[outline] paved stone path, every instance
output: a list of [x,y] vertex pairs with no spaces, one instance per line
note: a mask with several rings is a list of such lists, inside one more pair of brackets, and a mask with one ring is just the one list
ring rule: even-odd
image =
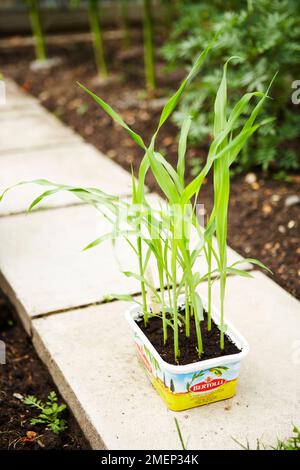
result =
[[[251,351],[243,363],[237,396],[230,400],[179,413],[169,412],[148,382],[135,357],[131,334],[122,314],[129,306],[121,302],[103,303],[107,295],[116,292],[139,294],[139,284],[121,276],[110,242],[90,251],[82,252],[81,247],[107,231],[107,225],[91,207],[77,203],[67,195],[56,196],[31,214],[25,214],[28,203],[40,192],[36,187],[28,186],[15,190],[0,206],[0,284],[16,308],[42,359],[48,367],[57,385],[94,448],[125,449],[180,449],[173,416],[178,417],[184,437],[191,449],[240,448],[232,438],[255,447],[257,438],[267,445],[276,445],[277,438],[288,438],[293,424],[300,422],[300,303],[260,272],[253,272],[254,280],[235,277],[229,278],[226,305],[228,316],[249,340]],[[131,176],[91,146],[42,108],[35,99],[25,94],[12,82],[8,82],[8,101],[6,106],[0,106],[0,190],[19,181],[40,177],[72,184],[98,186],[121,197],[130,195]],[[117,249],[118,261],[127,268],[132,262],[132,254],[121,242]],[[240,257],[231,249],[228,256],[232,262]],[[213,288],[218,300],[218,282]],[[152,195],[153,204],[157,203],[159,197]]]

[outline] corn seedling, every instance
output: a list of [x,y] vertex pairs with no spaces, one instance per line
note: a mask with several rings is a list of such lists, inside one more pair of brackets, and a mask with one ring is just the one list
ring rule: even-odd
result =
[[58,416],[66,409],[66,404],[58,404],[57,401],[58,401],[56,393],[53,391],[48,395],[46,403],[44,403],[33,395],[29,395],[24,398],[23,403],[26,405],[36,409],[40,412],[36,418],[31,419],[30,423],[33,425],[39,424],[43,424],[52,431],[56,434],[60,434],[62,432],[66,429],[66,421]]
[[38,0],[25,0],[26,4],[27,4],[30,20],[35,46],[36,59],[40,61],[45,61],[47,57],[46,54],[45,42],[42,29],[38,5]]
[[[182,336],[189,337],[193,327],[197,340],[197,351],[200,359],[203,353],[202,324],[204,317],[204,309],[197,289],[200,283],[208,279],[209,298],[208,313],[208,329],[211,328],[211,288],[212,276],[220,276],[221,295],[220,348],[224,348],[224,336],[226,329],[224,314],[224,300],[227,275],[231,273],[250,276],[247,272],[237,268],[239,262],[227,267],[227,218],[229,195],[229,168],[234,161],[249,138],[264,122],[257,124],[256,120],[269,93],[254,92],[245,94],[238,102],[227,117],[226,102],[227,89],[226,74],[228,63],[224,66],[223,77],[216,96],[215,105],[214,137],[210,147],[205,165],[201,171],[189,184],[185,184],[185,155],[191,119],[188,115],[182,124],[178,147],[178,160],[176,168],[172,167],[163,155],[156,151],[155,146],[158,133],[173,111],[189,83],[199,71],[216,38],[214,38],[196,60],[187,77],[163,108],[156,130],[150,141],[149,146],[145,144],[141,136],[131,129],[124,121],[106,102],[82,85],[80,85],[116,123],[123,127],[133,140],[144,152],[138,171],[137,180],[132,176],[132,194],[131,201],[125,201],[105,193],[98,188],[81,188],[53,183],[46,180],[35,180],[34,183],[47,187],[47,190],[34,200],[29,209],[33,209],[45,198],[60,191],[68,191],[85,203],[92,205],[111,223],[112,231],[95,239],[84,249],[90,249],[110,238],[114,244],[119,237],[125,238],[137,259],[138,272],[125,271],[124,275],[139,281],[141,289],[141,302],[132,296],[112,294],[114,298],[136,302],[140,306],[145,328],[153,316],[161,319],[164,345],[171,333],[173,338],[174,360],[178,362],[180,355],[180,343]],[[195,208],[202,185],[210,170],[214,177],[214,206],[206,228],[201,227],[195,213]],[[148,171],[152,172],[165,197],[165,206],[155,209],[150,206],[145,193],[145,178]],[[208,261],[208,272],[201,276],[196,264],[203,253]],[[159,286],[157,290],[152,277],[150,267],[154,261]],[[183,295],[185,310],[184,316],[179,304]],[[218,242],[215,250],[212,242],[214,233]],[[212,270],[212,259],[217,262],[217,268]],[[258,261],[250,259],[248,261],[263,267]],[[252,106],[253,99],[259,100],[256,105]],[[242,113],[244,125],[239,124]],[[196,238],[196,246],[192,242],[192,236]],[[2,194],[1,199],[8,190]]]
[[147,89],[150,94],[154,90],[156,85],[155,80],[154,50],[153,26],[152,9],[152,0],[143,0],[143,23],[144,45],[144,64],[146,83]]
[[104,51],[103,39],[102,32],[100,24],[99,11],[99,0],[88,0],[88,12],[91,31],[93,39],[94,52],[97,68],[99,75],[104,76],[102,77],[107,77],[108,73],[107,68]]
[[[108,76],[108,71],[105,56],[104,49],[104,45],[99,13],[100,4],[100,0],[88,0],[87,4],[88,10],[88,15],[93,44],[94,53],[97,70],[97,73],[101,76],[105,78]],[[69,0],[71,8],[75,8],[79,6],[82,0]]]

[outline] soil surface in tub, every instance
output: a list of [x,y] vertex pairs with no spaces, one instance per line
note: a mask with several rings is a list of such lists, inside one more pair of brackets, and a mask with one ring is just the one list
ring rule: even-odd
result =
[[0,366],[0,450],[68,450],[91,449],[71,412],[67,408],[61,417],[67,421],[67,429],[58,436],[43,425],[31,425],[30,421],[38,414],[35,409],[30,408],[22,403],[22,397],[29,395],[35,395],[38,399],[45,400],[51,391],[56,391],[59,403],[63,403],[63,399],[58,392],[46,368],[42,363],[35,352],[30,339],[25,332],[12,307],[0,290],[0,339],[6,343],[6,364]]
[[[142,319],[137,321],[138,325],[160,355],[162,359],[168,363],[176,365],[185,365],[197,362],[200,360],[206,360],[228,355],[241,353],[241,351],[225,333],[224,349],[220,351],[220,331],[216,325],[212,320],[212,327],[210,332],[207,328],[207,315],[201,323],[201,331],[204,351],[200,359],[197,350],[197,341],[196,332],[194,327],[193,318],[191,318],[191,329],[189,339],[185,335],[184,326],[179,331],[179,342],[180,356],[177,362],[174,361],[173,334],[169,327],[169,336],[166,345],[163,344],[162,319],[156,317],[150,319],[147,327],[145,327]],[[185,311],[185,307],[179,311],[184,317]]]

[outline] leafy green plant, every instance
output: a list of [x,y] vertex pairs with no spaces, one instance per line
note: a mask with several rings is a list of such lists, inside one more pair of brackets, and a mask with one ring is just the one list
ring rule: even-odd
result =
[[300,450],[300,431],[298,427],[294,426],[293,429],[293,433],[294,435],[285,441],[283,441],[279,440],[277,446],[276,450]]
[[[173,25],[170,39],[163,48],[163,54],[169,65],[177,69],[185,66],[189,66],[198,50],[216,30],[222,29],[222,35],[217,41],[213,52],[208,59],[201,75],[189,89],[181,103],[180,109],[174,116],[175,122],[180,126],[184,115],[188,112],[193,116],[190,137],[191,142],[206,148],[212,137],[210,124],[213,120],[212,100],[221,77],[220,63],[224,63],[233,54],[241,57],[228,72],[228,79],[230,84],[229,109],[233,108],[233,103],[243,92],[264,91],[274,74],[279,71],[272,93],[273,100],[268,100],[261,117],[272,116],[277,120],[259,129],[248,144],[242,149],[240,157],[235,163],[232,172],[248,171],[252,166],[284,176],[285,172],[299,170],[299,159],[298,144],[300,132],[299,108],[291,103],[292,82],[300,77],[299,55],[300,47],[300,3],[296,0],[258,0],[254,2],[239,0],[231,0],[225,3],[219,0],[203,1],[184,0],[177,20]],[[193,173],[199,172],[203,165],[200,159],[193,159]]]
[[[180,357],[180,328],[184,331],[185,337],[190,337],[191,327],[195,330],[197,341],[197,352],[200,359],[203,353],[202,326],[204,311],[201,298],[197,291],[199,284],[208,278],[208,297],[211,298],[211,281],[213,276],[220,276],[221,286],[220,349],[224,349],[224,337],[226,330],[224,314],[224,301],[227,275],[232,273],[252,277],[248,272],[238,269],[239,261],[227,267],[227,214],[230,189],[229,170],[250,137],[262,126],[269,122],[265,120],[255,123],[267,98],[268,91],[247,93],[239,99],[231,111],[227,111],[227,74],[228,60],[224,65],[222,78],[215,101],[214,114],[214,134],[204,167],[189,184],[185,184],[185,157],[188,135],[191,124],[191,118],[188,114],[183,121],[178,144],[178,160],[176,168],[172,167],[164,156],[155,150],[156,138],[161,128],[173,112],[184,92],[192,80],[198,73],[217,38],[216,35],[198,57],[187,76],[178,89],[164,106],[155,132],[149,144],[145,144],[141,136],[131,129],[124,121],[106,102],[82,85],[80,85],[102,108],[116,123],[123,127],[136,144],[145,152],[138,169],[137,180],[132,176],[132,194],[130,202],[118,198],[105,193],[98,188],[82,188],[54,183],[46,180],[36,180],[32,182],[48,188],[33,201],[29,209],[33,209],[44,199],[60,191],[68,191],[85,203],[92,205],[111,223],[112,231],[97,238],[84,248],[90,249],[111,238],[115,244],[118,237],[123,237],[129,245],[137,259],[138,272],[124,271],[124,275],[140,282],[142,302],[131,296],[112,294],[112,297],[137,303],[140,307],[146,328],[152,317],[159,317],[162,322],[162,336],[165,345],[170,334],[173,338],[174,360],[178,361]],[[213,171],[215,195],[214,206],[206,228],[201,227],[194,211],[203,182],[210,171]],[[150,169],[165,197],[165,206],[157,209],[152,208],[145,193],[145,176]],[[201,276],[196,263],[204,253],[208,261],[208,272]],[[155,267],[159,285],[158,291],[151,275],[150,258]],[[211,328],[211,305],[209,300],[208,311],[208,328]],[[185,312],[183,316],[179,304],[184,297]],[[215,233],[217,241],[217,249],[213,248],[212,238]],[[259,262],[249,258],[248,262],[264,266]],[[216,260],[217,268],[212,270],[212,259]],[[126,214],[126,227],[120,224]],[[196,240],[196,245],[191,242],[192,235]],[[9,188],[0,196],[0,202]]]
[[43,31],[41,24],[39,11],[38,0],[24,0],[27,5],[34,39],[35,46],[36,60],[43,61],[47,59],[45,43]]
[[[300,450],[300,430],[295,425],[293,428],[293,434],[295,434],[286,440],[287,441],[278,440],[276,447],[271,447],[271,450],[292,450],[290,451]],[[247,450],[253,450],[250,445],[248,441],[244,444],[243,444],[234,438],[233,439],[242,449]],[[256,439],[256,446],[255,450],[265,450],[267,449],[266,445],[262,443],[260,439]]]
[[38,399],[33,395],[29,395],[24,398],[23,403],[26,405],[36,409],[40,412],[36,418],[32,418],[30,422],[32,425],[41,424],[45,424],[47,428],[48,428],[56,434],[60,434],[62,432],[66,429],[66,421],[59,416],[66,408],[66,404],[58,404],[58,399],[56,393],[53,391],[49,393],[49,394],[45,403]]

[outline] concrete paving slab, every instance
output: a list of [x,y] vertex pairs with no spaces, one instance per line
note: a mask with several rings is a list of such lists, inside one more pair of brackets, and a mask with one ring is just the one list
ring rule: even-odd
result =
[[6,103],[0,106],[0,113],[14,110],[18,110],[20,108],[25,108],[26,110],[33,109],[37,110],[38,107],[43,108],[39,104],[38,100],[34,97],[23,90],[12,80],[5,77],[4,80],[5,87]]
[[0,218],[0,231],[1,235],[0,254],[0,262],[2,277],[7,281],[1,286],[6,291],[10,285],[9,297],[18,309],[20,303],[27,315],[23,319],[26,328],[29,329],[30,317],[57,310],[67,309],[92,303],[102,301],[108,294],[117,293],[139,292],[139,282],[121,275],[118,263],[122,264],[124,270],[136,270],[135,260],[130,247],[123,241],[118,242],[115,251],[109,240],[90,250],[82,252],[83,247],[98,237],[111,231],[110,224],[93,208],[89,206],[77,206],[46,211],[38,211],[29,215],[19,215]]
[[[93,146],[83,143],[79,145],[62,145],[38,150],[22,151],[1,156],[0,193],[6,188],[19,182],[42,178],[58,183],[80,186],[95,186],[110,194],[127,196],[131,191],[131,175],[98,151]],[[26,211],[34,198],[41,194],[47,188],[31,184],[16,188],[4,198],[0,205],[0,215],[6,215]],[[69,193],[58,193],[47,200],[38,208],[53,207],[73,204],[81,202]]]
[[[226,306],[228,317],[249,341],[251,352],[243,362],[237,394],[233,399],[178,413],[169,411],[149,383],[135,356],[132,334],[124,318],[123,314],[128,305],[122,302],[115,302],[62,314],[53,315],[33,320],[33,340],[38,353],[47,365],[59,388],[94,448],[123,449],[181,449],[175,427],[174,416],[178,419],[185,440],[189,449],[240,449],[234,438],[245,445],[248,439],[251,448],[255,449],[257,437],[267,446],[276,445],[277,438],[285,439],[291,435],[292,423],[299,424],[300,408],[300,303],[260,272],[254,272],[254,280],[234,277],[228,279]],[[214,289],[215,303],[218,304],[219,287],[215,282]],[[199,290],[206,290],[206,285]]]
[[61,122],[57,118],[46,111],[39,107],[37,111],[32,111],[22,108],[17,111],[5,113],[0,113],[0,158],[10,152],[21,151],[25,151],[34,148],[43,148],[53,146],[62,143],[71,143],[74,145],[84,142],[82,138]]

